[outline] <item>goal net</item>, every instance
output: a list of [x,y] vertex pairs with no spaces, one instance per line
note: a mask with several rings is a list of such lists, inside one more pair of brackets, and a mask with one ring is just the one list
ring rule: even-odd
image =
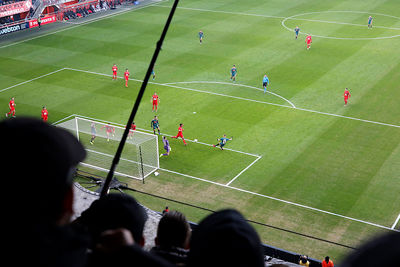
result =
[[[90,168],[106,172],[108,172],[119,143],[122,137],[125,127],[116,126],[106,122],[97,121],[80,117],[73,117],[75,118],[57,124],[57,127],[62,127],[72,132],[85,147],[87,152],[87,157],[81,164]],[[159,168],[158,141],[157,136],[152,134],[130,130],[127,140],[118,165],[114,174],[135,179],[143,180],[148,176]]]

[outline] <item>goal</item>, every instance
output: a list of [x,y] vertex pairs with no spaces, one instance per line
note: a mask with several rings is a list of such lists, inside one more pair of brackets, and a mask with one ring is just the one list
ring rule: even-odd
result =
[[[77,116],[73,118],[59,123],[55,126],[64,128],[73,133],[81,142],[85,146],[87,153],[86,159],[81,164],[81,165],[101,171],[108,172],[119,143],[122,137],[125,128],[106,122]],[[135,130],[131,130],[126,141],[118,166],[116,167],[115,174],[135,179],[143,180],[159,168],[158,136]]]

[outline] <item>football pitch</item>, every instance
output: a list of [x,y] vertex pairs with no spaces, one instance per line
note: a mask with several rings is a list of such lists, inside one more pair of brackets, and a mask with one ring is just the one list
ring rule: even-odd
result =
[[[264,243],[320,259],[328,255],[337,260],[375,234],[400,228],[400,56],[400,3],[396,0],[277,1],[185,0],[180,3],[155,66],[156,79],[150,81],[135,119],[139,131],[152,132],[150,122],[155,115],[159,117],[161,132],[167,136],[176,136],[179,123],[183,123],[187,146],[179,139],[170,139],[172,150],[170,155],[160,158],[160,175],[148,177],[144,182],[122,178],[129,186],[138,190],[213,210],[231,207],[238,209],[250,220],[262,223],[254,224]],[[56,123],[76,115],[122,126],[126,123],[172,3],[168,1],[159,1],[147,6],[106,17],[79,22],[13,43],[0,40],[0,100],[3,114],[7,112],[10,98],[15,98],[17,116],[30,115],[40,118],[41,107],[47,105],[50,123]],[[166,206],[183,211],[190,221],[197,222],[210,212],[142,194],[133,195],[150,209],[161,210]],[[99,147],[113,155],[117,146],[100,140],[91,145],[88,140],[81,140],[90,150]],[[234,139],[227,142],[224,152],[212,146],[224,134]],[[159,111],[153,113],[150,99],[155,91],[160,97]],[[237,81],[231,82],[229,71],[234,64],[238,68]],[[262,76],[268,74],[270,83],[266,94],[262,87]],[[126,67],[131,73],[128,89],[122,77]],[[343,93],[347,86],[351,94],[348,105],[344,106]],[[306,50],[305,38],[310,33],[313,37],[312,49]],[[115,63],[118,67],[118,80],[112,80],[111,66]],[[374,18],[372,30],[367,28],[367,20],[370,15]],[[203,44],[199,42],[198,33],[201,29],[204,33]],[[297,25],[301,29],[297,40],[293,30]],[[160,154],[164,151],[159,137]]]

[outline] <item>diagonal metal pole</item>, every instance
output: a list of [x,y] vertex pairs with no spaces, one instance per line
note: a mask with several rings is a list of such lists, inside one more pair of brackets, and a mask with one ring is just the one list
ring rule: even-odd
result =
[[178,4],[179,0],[175,0],[167,20],[162,33],[158,42],[157,43],[156,48],[150,63],[144,79],[135,102],[132,111],[128,120],[120,142],[105,181],[101,190],[100,197],[107,195],[109,190],[110,184],[114,175],[115,169],[119,162],[128,134],[130,130],[130,126],[134,120],[136,114],[143,96],[156,61],[160,51],[168,29],[173,17]]

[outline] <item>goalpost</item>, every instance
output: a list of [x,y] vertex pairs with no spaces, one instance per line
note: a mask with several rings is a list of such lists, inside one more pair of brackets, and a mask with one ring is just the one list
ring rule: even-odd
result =
[[[73,118],[58,124],[55,126],[64,128],[72,132],[85,147],[87,152],[87,157],[81,164],[90,168],[106,172],[108,172],[112,162],[115,152],[122,137],[125,128],[108,123],[76,116]],[[159,168],[158,136],[152,134],[130,130],[127,140],[118,165],[114,174],[144,181],[144,179]],[[95,139],[91,142],[93,136]]]

